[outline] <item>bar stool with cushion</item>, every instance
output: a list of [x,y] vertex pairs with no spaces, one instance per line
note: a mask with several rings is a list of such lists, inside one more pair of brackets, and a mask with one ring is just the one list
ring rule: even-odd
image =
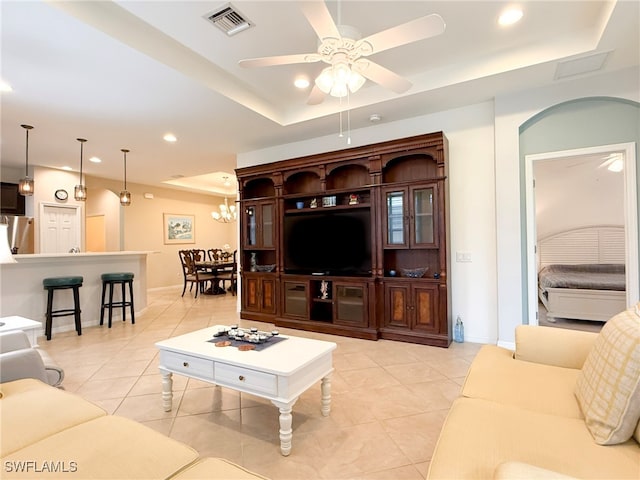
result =
[[[115,272],[111,273],[105,273],[101,275],[102,283],[102,294],[100,320],[100,325],[103,325],[104,319],[104,309],[108,307],[108,327],[111,328],[112,324],[112,309],[115,307],[122,307],[122,320],[126,322],[126,306],[130,307],[132,324],[135,324],[133,292],[133,282],[134,274],[130,272]],[[113,301],[113,295],[114,285],[121,285],[122,296],[121,301]],[[107,285],[109,288],[109,301],[105,304],[105,296]],[[129,301],[126,300],[125,285],[129,285]]]
[[[79,289],[83,283],[83,276],[62,276],[60,277],[51,277],[43,279],[43,283],[44,289],[48,291],[46,318],[45,332],[47,340],[51,340],[52,326],[52,321],[54,317],[60,317],[74,315],[75,319],[75,327],[78,335],[81,335],[81,313],[79,297]],[[53,299],[55,290],[72,289],[74,300],[74,308],[70,308],[53,310]]]

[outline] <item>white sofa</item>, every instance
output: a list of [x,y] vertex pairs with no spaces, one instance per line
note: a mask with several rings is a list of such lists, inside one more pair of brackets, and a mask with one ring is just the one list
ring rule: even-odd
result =
[[473,361],[462,389],[461,396],[454,403],[445,421],[430,464],[428,479],[536,479],[545,478],[640,479],[640,317],[637,305],[610,319],[599,334],[544,327],[521,326],[516,329],[516,352],[494,346],[484,346]]
[[102,409],[78,396],[50,386],[39,380],[28,378],[0,384],[0,459],[2,467],[0,478],[5,479],[100,479],[121,480],[180,479],[258,480],[265,478],[220,458],[203,458],[192,448],[127,418],[109,415]]

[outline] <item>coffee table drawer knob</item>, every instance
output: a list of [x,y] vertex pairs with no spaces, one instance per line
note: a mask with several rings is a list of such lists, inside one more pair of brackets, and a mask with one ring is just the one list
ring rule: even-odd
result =
[[245,379],[246,378],[242,375],[241,375],[238,377],[240,381],[244,381]]
[[189,363],[187,362],[183,362],[183,366],[185,367],[189,367]]

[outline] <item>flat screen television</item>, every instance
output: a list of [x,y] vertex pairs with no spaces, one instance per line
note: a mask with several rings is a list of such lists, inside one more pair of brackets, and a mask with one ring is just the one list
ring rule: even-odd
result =
[[313,212],[284,216],[284,266],[287,273],[340,275],[351,276],[366,276],[371,274],[371,222],[369,210],[354,210],[327,213]]

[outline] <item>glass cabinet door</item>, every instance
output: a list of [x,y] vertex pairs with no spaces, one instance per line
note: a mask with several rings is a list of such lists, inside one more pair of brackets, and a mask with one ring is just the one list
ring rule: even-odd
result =
[[412,231],[413,235],[412,242],[415,245],[433,245],[435,242],[434,203],[435,190],[434,187],[423,187],[421,188],[412,189],[413,208],[412,217]]
[[286,281],[283,283],[284,293],[284,314],[288,316],[294,316],[306,318],[308,315],[307,284],[302,282]]
[[405,221],[405,203],[406,191],[401,190],[397,191],[390,191],[386,192],[386,245],[402,245],[406,244]]
[[366,291],[364,286],[345,284],[336,284],[335,289],[335,322],[348,325],[364,325],[367,319],[366,312]]
[[261,211],[262,233],[261,237],[262,243],[261,247],[274,247],[274,205],[270,203],[271,204],[261,204]]
[[246,240],[246,247],[265,248],[275,248],[274,202],[259,203],[245,206],[245,216],[244,220]]
[[257,227],[256,210],[255,206],[247,206],[245,209],[246,240],[246,245],[251,246],[257,246]]

